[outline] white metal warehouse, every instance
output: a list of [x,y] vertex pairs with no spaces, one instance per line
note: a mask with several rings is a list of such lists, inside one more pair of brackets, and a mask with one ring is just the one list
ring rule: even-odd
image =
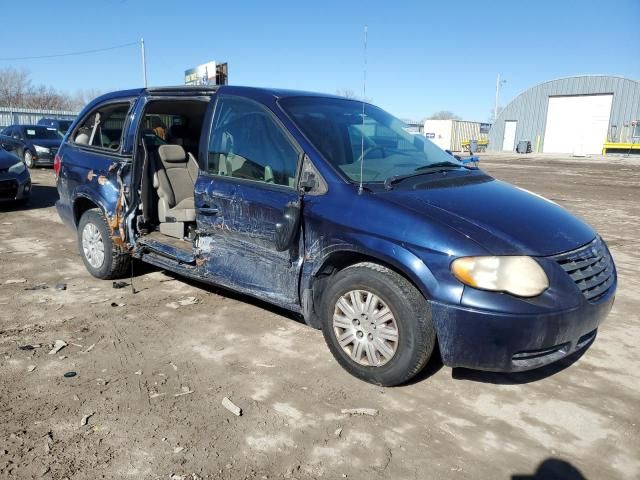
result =
[[514,151],[519,141],[530,141],[533,152],[585,154],[601,154],[606,143],[625,145],[640,143],[640,82],[616,76],[598,75],[583,75],[552,80],[533,87],[519,95],[502,110],[489,132],[489,149],[496,151]]

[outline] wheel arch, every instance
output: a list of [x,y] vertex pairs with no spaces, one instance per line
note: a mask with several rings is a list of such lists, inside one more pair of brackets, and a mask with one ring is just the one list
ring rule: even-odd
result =
[[92,209],[97,208],[101,210],[103,214],[107,214],[105,208],[96,200],[85,195],[79,195],[74,199],[72,208],[73,214],[73,220],[76,227],[78,227],[81,218],[83,214],[87,211]]
[[409,250],[394,245],[388,253],[383,250],[372,251],[366,248],[343,244],[328,251],[314,262],[312,267],[303,269],[303,275],[301,292],[303,313],[306,323],[316,328],[320,327],[319,319],[315,313],[314,306],[318,306],[328,280],[336,273],[352,265],[364,262],[376,263],[398,273],[408,281],[428,300],[435,285],[435,278],[426,264]]

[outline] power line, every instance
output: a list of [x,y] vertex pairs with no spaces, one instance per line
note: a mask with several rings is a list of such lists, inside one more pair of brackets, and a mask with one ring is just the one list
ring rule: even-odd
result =
[[7,61],[28,60],[37,59],[56,58],[61,57],[82,55],[118,49],[135,45],[139,45],[141,41],[137,41],[128,43],[104,48],[96,49],[74,52],[58,54],[48,55],[31,56],[19,57],[0,57],[0,61]]

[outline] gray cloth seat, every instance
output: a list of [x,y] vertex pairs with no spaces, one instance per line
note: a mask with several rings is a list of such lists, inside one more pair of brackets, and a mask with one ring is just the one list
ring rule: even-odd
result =
[[175,207],[171,208],[166,211],[166,217],[175,219],[175,221],[182,222],[196,221],[194,198],[186,198],[176,204]]
[[160,223],[160,232],[180,238],[184,235],[184,223],[196,221],[196,213],[194,203],[194,187],[198,173],[198,166],[196,160],[191,154],[187,154],[181,145],[163,145],[158,148],[159,165],[156,165],[153,180],[154,187],[157,191],[159,199],[158,206],[158,215]]

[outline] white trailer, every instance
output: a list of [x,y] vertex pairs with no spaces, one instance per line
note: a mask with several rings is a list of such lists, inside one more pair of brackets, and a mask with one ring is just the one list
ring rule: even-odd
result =
[[468,148],[469,141],[477,139],[479,148],[486,148],[488,138],[489,124],[478,122],[455,120],[426,120],[424,126],[424,135],[441,148],[444,149],[457,152]]

